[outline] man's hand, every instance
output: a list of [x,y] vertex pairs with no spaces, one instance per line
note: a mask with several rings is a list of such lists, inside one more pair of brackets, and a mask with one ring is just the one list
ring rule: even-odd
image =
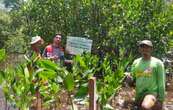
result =
[[50,56],[52,57],[48,57],[48,60],[50,60],[54,61],[58,59],[58,56]]
[[70,47],[71,46],[66,46],[66,50],[65,53],[67,54],[71,54],[71,51],[69,50],[71,50]]
[[65,60],[65,63],[70,64],[74,61],[71,60]]
[[131,73],[127,72],[124,73],[126,77],[125,80],[127,83],[131,83],[133,81],[132,78]]

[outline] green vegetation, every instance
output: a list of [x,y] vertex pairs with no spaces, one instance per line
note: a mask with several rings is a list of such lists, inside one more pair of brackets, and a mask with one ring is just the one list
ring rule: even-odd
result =
[[32,36],[39,35],[44,39],[45,43],[42,49],[43,49],[45,45],[52,43],[53,35],[58,32],[64,34],[62,45],[64,48],[66,43],[66,38],[68,35],[72,36],[85,37],[93,40],[92,53],[85,53],[74,57],[71,72],[65,68],[59,68],[51,61],[40,59],[39,61],[35,55],[30,59],[26,57],[25,63],[17,66],[15,69],[10,69],[0,70],[0,84],[6,83],[6,86],[2,88],[5,91],[6,99],[15,103],[24,110],[27,110],[29,106],[35,99],[35,95],[38,91],[40,93],[40,97],[44,102],[44,106],[50,106],[52,102],[57,106],[63,90],[67,92],[73,110],[77,107],[76,106],[71,96],[73,91],[75,91],[74,98],[77,99],[85,100],[88,93],[88,80],[94,76],[99,76],[97,83],[98,102],[102,110],[112,109],[111,105],[108,104],[116,94],[117,89],[119,89],[124,78],[124,72],[129,70],[129,66],[134,58],[138,57],[138,48],[137,44],[141,40],[147,39],[153,41],[154,49],[154,56],[161,58],[165,57],[167,51],[169,51],[173,43],[171,38],[173,34],[172,17],[173,5],[165,5],[164,0],[4,0],[4,4],[8,10],[2,9],[0,11],[1,14],[0,19],[0,49],[3,48],[0,52],[0,63],[5,61],[6,57],[6,53],[27,53],[29,50],[29,43]]
[[5,31],[8,30],[8,26],[10,22],[10,17],[6,11],[4,10],[0,10],[1,15],[0,18],[0,22],[1,20],[0,25],[0,37],[1,35],[0,40],[0,48],[2,48],[5,43],[6,39],[7,41],[7,36],[5,35]]
[[158,0],[156,1],[150,0],[91,0],[85,1],[87,0],[48,0],[44,1],[40,0],[34,1],[31,0],[24,5],[22,9],[26,14],[28,22],[26,26],[26,32],[32,32],[30,36],[38,35],[42,36],[49,44],[52,40],[52,36],[57,32],[63,33],[66,37],[67,35],[78,36],[85,36],[94,41],[93,49],[93,53],[97,55],[102,58],[106,55],[107,52],[111,54],[111,56],[117,56],[119,52],[119,48],[126,48],[127,56],[131,51],[136,57],[137,50],[137,46],[138,41],[145,39],[152,40],[155,47],[155,56],[159,57],[163,56],[166,51],[170,49],[170,44],[172,44],[171,35],[172,37],[172,20],[171,16],[172,11],[172,7],[164,8],[164,0]]
[[5,49],[1,49],[3,50],[0,50],[0,55],[1,53],[0,60],[1,62],[5,61],[6,57],[6,53]]
[[13,12],[8,12],[7,10],[3,9],[1,10],[0,11],[1,15],[0,18],[0,22],[1,20],[0,25],[0,48],[6,48],[7,52],[10,53],[25,53],[26,49],[27,51],[28,45],[27,47],[28,43],[27,40],[24,39],[28,39],[27,35],[24,35],[22,32],[23,25],[20,24],[20,22],[21,18],[19,14],[16,14],[17,10],[11,11]]
[[[123,55],[123,51],[121,51],[120,57],[121,61],[114,60],[114,65],[118,68],[114,71],[110,66],[110,62],[108,59],[109,56],[106,57],[99,67],[98,63],[99,58],[90,54],[85,54],[76,56],[73,63],[73,67],[72,72],[67,71],[66,68],[59,68],[56,64],[51,61],[47,60],[39,59],[36,56],[36,54],[30,59],[25,56],[26,60],[26,64],[20,65],[14,70],[10,69],[6,69],[5,71],[0,71],[0,75],[1,77],[0,82],[7,84],[2,89],[4,90],[7,101],[11,101],[16,103],[20,107],[24,110],[28,110],[29,107],[36,97],[35,98],[35,94],[40,93],[40,97],[44,102],[43,106],[49,106],[54,103],[58,106],[57,102],[60,100],[61,95],[64,90],[68,92],[68,96],[70,100],[72,105],[72,109],[74,110],[74,106],[76,106],[72,99],[71,95],[71,91],[77,90],[74,95],[74,99],[86,100],[88,92],[88,80],[93,77],[95,73],[101,70],[104,77],[104,79],[98,79],[97,87],[98,97],[98,101],[102,110],[105,109],[112,108],[111,105],[106,104],[113,98],[115,94],[117,89],[121,87],[121,83],[125,77],[124,74],[125,70],[132,59],[132,57],[126,58]],[[1,53],[4,53],[4,50],[2,50]],[[1,59],[4,59],[5,54]]]
[[[166,51],[168,51],[172,42],[171,35],[172,37],[172,5],[165,5],[164,0],[159,0],[155,1],[151,0],[111,0],[87,0],[89,1],[81,0],[45,0],[47,1],[39,0],[36,1],[32,0],[25,0],[27,1],[17,0],[13,1],[9,0],[4,0],[5,5],[12,8],[9,14],[11,20],[10,27],[14,29],[9,33],[14,32],[16,34],[10,34],[14,37],[9,36],[8,38],[14,40],[10,40],[12,44],[8,50],[13,52],[18,51],[18,47],[13,51],[12,51],[12,47],[17,43],[16,41],[21,42],[26,41],[22,43],[22,47],[26,47],[32,36],[39,35],[46,41],[45,45],[46,45],[52,42],[52,36],[57,32],[61,33],[65,35],[63,45],[65,48],[65,40],[67,35],[84,37],[88,37],[94,41],[93,49],[92,53],[97,55],[101,58],[105,57],[107,52],[113,56],[117,56],[119,53],[119,48],[126,48],[126,52],[127,56],[131,51],[136,58],[137,54],[137,46],[138,41],[145,39],[152,40],[155,47],[155,51],[154,55],[158,57],[163,57]],[[24,48],[23,52],[28,49],[29,48]]]

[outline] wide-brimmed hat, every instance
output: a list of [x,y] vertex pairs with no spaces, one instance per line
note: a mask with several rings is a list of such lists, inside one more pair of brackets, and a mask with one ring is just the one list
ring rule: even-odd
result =
[[140,42],[139,45],[146,45],[152,47],[153,47],[152,42],[149,40],[144,40]]
[[39,36],[34,36],[36,37],[32,37],[30,44],[31,45],[37,43],[39,41],[41,41],[41,44],[44,44],[44,40]]

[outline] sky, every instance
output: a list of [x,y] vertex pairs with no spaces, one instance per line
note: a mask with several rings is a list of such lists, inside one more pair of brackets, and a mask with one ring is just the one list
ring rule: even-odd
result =
[[3,0],[0,0],[0,9],[4,8]]
[[[0,0],[0,9],[5,8],[3,2],[3,0]],[[26,1],[28,0],[23,0]]]

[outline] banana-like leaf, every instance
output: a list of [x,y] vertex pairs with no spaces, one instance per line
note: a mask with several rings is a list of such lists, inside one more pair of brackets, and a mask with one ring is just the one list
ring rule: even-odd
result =
[[91,69],[87,70],[87,71],[83,73],[83,78],[86,78],[89,74],[90,73],[94,72],[93,71],[93,69]]
[[28,78],[29,78],[29,72],[27,67],[26,66],[24,71],[25,73],[25,77]]
[[69,74],[65,77],[64,81],[64,85],[67,90],[68,91],[72,91],[74,88],[75,83],[74,82],[73,76],[70,74]]
[[0,71],[0,85],[4,82],[5,74],[3,71]]
[[44,60],[42,59],[37,62],[40,63],[42,66],[42,68],[48,69],[52,70],[57,71],[59,70],[56,64],[53,62],[49,60]]
[[88,87],[82,87],[76,92],[75,97],[75,99],[83,99],[87,96],[88,92]]
[[85,67],[85,63],[83,59],[84,58],[80,56],[82,55],[78,54],[76,58],[77,63],[79,63],[81,67]]
[[24,70],[25,78],[26,82],[29,83],[29,71],[27,67],[26,66]]
[[19,76],[20,77],[24,77],[25,75],[25,70],[23,66],[21,65],[20,64],[16,70],[16,72]]
[[42,79],[47,79],[48,80],[49,79],[50,80],[55,78],[56,76],[56,72],[51,70],[47,71],[40,72],[39,77],[44,78]]
[[34,72],[34,76],[35,76],[39,75],[37,74],[44,71],[46,70],[43,68],[41,68],[39,69]]

